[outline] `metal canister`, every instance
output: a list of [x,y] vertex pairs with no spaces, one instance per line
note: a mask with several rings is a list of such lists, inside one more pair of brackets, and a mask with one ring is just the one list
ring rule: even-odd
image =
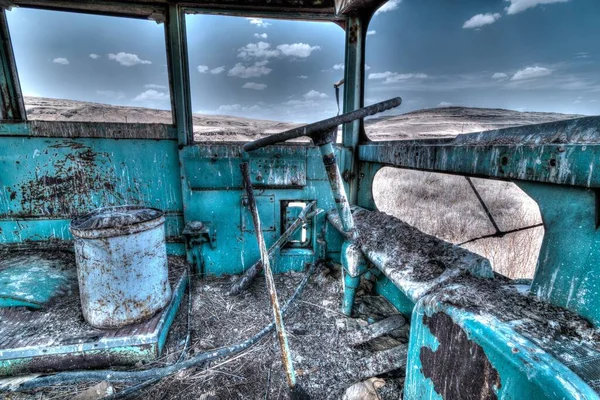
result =
[[133,206],[118,206],[97,209],[86,215],[75,219],[71,222],[71,231],[75,240],[75,249],[81,304],[84,318],[91,325],[98,328],[116,328],[145,320],[167,305],[171,296],[171,290],[168,279],[168,269],[165,240],[164,217],[162,210]]

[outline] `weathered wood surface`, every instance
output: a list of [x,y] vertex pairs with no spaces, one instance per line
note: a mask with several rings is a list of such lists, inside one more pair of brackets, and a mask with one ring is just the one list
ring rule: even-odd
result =
[[361,381],[376,376],[391,372],[395,370],[406,368],[408,344],[403,344],[396,347],[383,351],[376,352],[371,356],[362,358],[353,363],[349,366],[347,371],[355,381]]
[[406,325],[406,320],[403,315],[398,314],[398,315],[391,316],[383,320],[379,321],[355,331],[349,333],[349,343],[354,346],[360,345],[369,341],[387,334]]
[[[402,292],[415,302],[441,284],[464,274],[485,278],[492,278],[494,274],[488,259],[431,235],[426,234],[414,227],[394,217],[381,212],[367,210],[357,207],[352,208],[356,231],[356,244],[366,256],[370,262],[380,269]],[[330,213],[327,218],[333,226],[339,229],[339,218],[336,214]]]

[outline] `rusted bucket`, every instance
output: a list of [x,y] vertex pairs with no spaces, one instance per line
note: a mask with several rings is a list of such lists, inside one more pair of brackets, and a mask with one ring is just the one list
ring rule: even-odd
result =
[[168,273],[163,212],[157,209],[132,206],[116,206],[97,209],[86,215],[75,219],[71,222],[71,231],[75,239],[75,250],[82,310],[85,320],[91,325],[98,328],[116,328],[141,321],[153,315],[168,304],[171,296],[171,290],[168,279]]

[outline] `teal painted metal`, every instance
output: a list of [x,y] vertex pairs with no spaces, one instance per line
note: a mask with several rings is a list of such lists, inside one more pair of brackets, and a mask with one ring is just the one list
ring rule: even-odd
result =
[[179,183],[179,167],[176,142],[168,140],[160,141],[138,140],[36,138],[4,137],[0,149],[0,168],[3,172],[0,193],[0,243],[11,243],[31,240],[70,239],[67,227],[70,219],[74,216],[83,214],[94,208],[111,205],[142,205],[161,209],[167,213],[167,238],[169,242],[178,241],[182,226],[182,201]]
[[186,287],[188,287],[190,277],[186,271],[181,279],[177,283],[177,285],[173,288],[171,301],[167,307],[163,312],[163,316],[159,323],[159,327],[157,338],[157,350],[156,357],[160,356],[164,348],[171,325],[174,321],[186,291]]
[[359,157],[361,161],[372,162],[404,168],[508,180],[520,180],[549,183],[571,186],[600,187],[600,169],[596,167],[600,162],[600,117],[587,117],[577,119],[517,128],[509,128],[487,133],[462,135],[453,140],[441,141],[407,141],[379,142],[359,146]]
[[545,232],[531,291],[542,299],[571,310],[593,322],[596,326],[600,326],[600,277],[597,272],[600,261],[600,238],[598,210],[599,200],[597,190],[527,182],[517,182],[518,186],[538,203],[544,225]]
[[[599,399],[598,394],[577,375],[563,364],[532,342],[517,333],[507,324],[503,323],[492,317],[478,314],[439,303],[434,295],[424,298],[418,302],[412,316],[404,396],[406,400],[443,399],[442,395],[438,392],[441,388],[450,392],[453,387],[473,396],[481,394],[482,398],[515,399]],[[426,377],[423,362],[425,354],[437,353],[438,368],[445,370],[441,375]],[[445,324],[436,325],[436,330],[444,329],[436,335],[430,330],[435,315],[445,320]],[[479,376],[499,379],[480,382]],[[468,390],[473,388],[481,390],[475,393]],[[469,374],[469,368],[476,368]],[[461,365],[452,363],[453,359]]]
[[344,283],[344,295],[342,305],[342,313],[349,316],[351,315],[356,293],[361,281],[361,276],[367,272],[367,262],[366,260],[358,248],[350,241],[345,241],[341,250],[341,262],[343,267]]
[[14,123],[0,123],[0,136],[30,136],[30,128],[28,122],[16,122]]
[[3,8],[0,12],[0,112],[0,116],[2,120],[23,121],[26,119],[26,114],[17,71],[12,46],[5,10]]
[[[181,157],[184,168],[185,183],[183,192],[186,203],[185,216],[186,221],[200,221],[211,224],[217,237],[217,245],[215,249],[205,245],[202,249],[204,272],[210,275],[237,274],[252,266],[259,258],[258,248],[252,232],[242,230],[243,221],[249,221],[243,202],[242,182],[239,165],[242,160],[241,145],[233,144],[211,144],[208,145],[187,146],[181,150]],[[253,153],[251,159],[255,160],[272,159],[286,160],[276,172],[282,178],[274,180],[271,184],[260,187],[260,195],[269,205],[269,213],[261,213],[267,247],[275,242],[285,228],[282,224],[282,204],[286,204],[290,201],[302,201],[306,202],[317,200],[317,207],[327,210],[335,207],[328,180],[317,148],[300,145],[269,146]],[[314,224],[313,247],[297,252],[286,249],[279,252],[278,261],[274,263],[274,271],[301,270],[306,262],[312,262],[325,246],[323,235],[324,216],[318,215]],[[283,165],[296,165],[299,171],[306,164],[306,186],[289,186],[287,180],[282,176],[289,170]],[[258,173],[264,173],[264,167],[250,172],[255,180]],[[333,245],[327,247],[327,251],[340,251]],[[270,204],[272,198],[273,207],[271,212]],[[336,149],[338,154],[343,150]]]
[[376,279],[374,288],[376,293],[384,297],[401,313],[406,317],[410,319],[415,305],[416,304],[399,289],[384,275],[380,274]]
[[376,175],[383,166],[377,163],[369,163],[363,162],[359,164],[358,176],[357,199],[357,205],[368,210],[377,210],[376,203],[373,194],[373,188],[375,177]]
[[0,260],[0,308],[7,307],[26,307],[34,309],[42,308],[55,297],[70,292],[77,284],[77,277],[74,270],[70,268],[61,268],[60,262],[33,256],[24,255],[18,258],[18,263],[11,263],[6,260]]
[[[367,18],[363,15],[357,14],[348,18],[346,25],[345,54],[344,81],[344,100],[343,109],[345,113],[364,107],[365,50],[366,36],[370,14]],[[351,149],[340,168],[348,178],[346,190],[350,204],[356,204],[357,198],[357,180],[355,179],[358,163],[355,150],[360,140],[365,139],[363,119],[343,125],[342,142],[345,147]]]
[[135,330],[129,336],[121,337],[103,338],[96,341],[92,340],[74,344],[51,344],[45,347],[40,346],[0,350],[0,376],[13,375],[35,371],[37,365],[52,365],[55,370],[68,369],[90,365],[98,366],[103,364],[120,365],[134,365],[140,362],[151,362],[159,357],[165,344],[168,333],[181,304],[186,291],[188,275],[184,270],[180,276],[173,290],[173,295],[167,307],[161,312],[161,316],[154,330],[150,333],[136,334]]
[[171,93],[171,99],[173,115],[173,120],[177,131],[179,144],[184,146],[193,142],[193,124],[192,120],[190,86],[189,73],[185,18],[184,10],[178,5],[173,4],[168,6],[167,18],[165,25],[165,31],[167,55],[167,63],[169,74]]

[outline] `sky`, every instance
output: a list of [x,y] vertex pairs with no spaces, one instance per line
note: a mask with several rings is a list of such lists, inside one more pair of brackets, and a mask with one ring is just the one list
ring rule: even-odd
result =
[[[367,39],[365,104],[399,96],[404,100],[399,112],[452,105],[600,115],[600,0],[391,0],[376,13],[369,26]],[[194,14],[186,17],[193,112],[205,114],[222,114],[284,121],[309,122],[333,116],[337,113],[333,84],[344,76],[344,31],[334,23],[290,21]],[[7,13],[22,88],[25,95],[69,99],[120,105],[166,109],[170,106],[163,25],[151,21],[17,8]]]

